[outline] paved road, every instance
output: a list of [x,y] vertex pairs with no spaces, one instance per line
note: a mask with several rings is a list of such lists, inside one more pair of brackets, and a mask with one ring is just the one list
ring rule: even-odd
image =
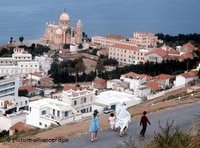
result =
[[134,140],[137,147],[141,147],[141,143],[145,143],[149,141],[154,135],[154,130],[155,132],[159,131],[159,126],[158,121],[159,123],[159,120],[161,125],[165,125],[167,121],[173,121],[174,119],[174,126],[179,126],[181,130],[185,131],[186,132],[190,130],[191,130],[192,125],[195,121],[195,114],[200,114],[200,103],[196,103],[198,104],[194,104],[186,105],[171,109],[167,109],[157,112],[148,115],[149,118],[152,125],[148,126],[145,138],[140,137],[139,134],[141,128],[139,125],[139,117],[137,117],[133,118],[130,124],[129,123],[128,134],[124,137],[120,138],[118,134],[120,133],[116,132],[113,132],[108,129],[103,130],[99,132],[99,139],[96,141],[92,143],[89,140],[89,135],[84,135],[79,137],[73,138],[69,138],[69,142],[63,143],[54,143],[49,147],[54,148],[54,147],[59,148],[115,148],[121,144],[124,140],[129,140],[131,135],[133,140]]

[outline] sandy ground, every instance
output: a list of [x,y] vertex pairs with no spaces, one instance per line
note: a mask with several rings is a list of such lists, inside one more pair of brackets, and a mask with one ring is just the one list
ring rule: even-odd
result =
[[[129,108],[129,112],[131,113],[132,117],[139,115],[141,115],[145,109],[148,113],[158,111],[165,108],[170,108],[185,104],[188,104],[200,101],[200,95],[196,96],[194,95],[184,99],[175,99],[168,101],[159,101],[164,98],[162,97],[148,101],[146,101],[138,105],[132,106],[134,107]],[[77,136],[88,133],[89,122],[91,121],[87,120],[83,121],[78,123],[70,124],[58,127],[47,131],[42,133],[38,133],[30,138],[55,138],[66,137]],[[27,143],[4,143],[0,144],[0,147],[4,148],[25,148],[29,147],[34,148],[34,147],[41,148],[47,147],[49,146],[47,145],[51,143],[29,143],[31,142]],[[108,116],[110,115],[103,115],[105,116],[100,116],[100,128],[103,129],[108,128]],[[167,95],[180,93],[185,91],[185,89],[182,89]]]

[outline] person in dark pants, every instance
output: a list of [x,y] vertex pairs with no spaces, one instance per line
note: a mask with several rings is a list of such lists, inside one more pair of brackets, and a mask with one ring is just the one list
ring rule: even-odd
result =
[[140,133],[140,134],[143,138],[145,135],[146,130],[147,126],[147,122],[150,126],[151,124],[148,119],[146,115],[146,110],[145,112],[144,110],[143,115],[141,118],[140,123],[140,127],[142,124],[142,129]]

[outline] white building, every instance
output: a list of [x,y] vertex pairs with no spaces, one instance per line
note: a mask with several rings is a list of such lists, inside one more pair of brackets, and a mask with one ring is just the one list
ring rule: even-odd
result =
[[176,76],[175,85],[175,87],[183,87],[188,86],[192,84],[195,84],[195,81],[199,79],[198,75],[198,71],[196,70],[192,70],[192,71],[181,74]]
[[122,91],[126,91],[124,90],[129,89],[129,83],[128,82],[124,82],[118,79],[111,79],[113,80],[108,80],[107,83],[107,89],[110,89],[122,92]]
[[100,110],[106,107],[109,109],[114,109],[115,111],[116,105],[116,104],[121,103],[126,103],[127,107],[134,106],[132,105],[139,104],[140,102],[140,98],[138,98],[133,95],[126,93],[117,91],[109,90],[101,93],[97,96],[96,97],[96,101],[95,99],[94,105],[95,109],[99,109]]
[[123,74],[120,78],[122,81],[127,82],[130,84],[129,87],[130,89],[134,91],[134,95],[135,93],[139,86],[140,86],[146,82],[152,79],[152,77],[148,75],[143,74],[139,74],[132,72],[128,72],[130,73]]
[[67,103],[71,106],[76,109],[78,113],[86,113],[91,114],[93,110],[92,107],[93,101],[94,103],[95,96],[95,92],[93,91],[88,90],[84,88],[75,86],[70,86],[66,85],[63,90],[62,95],[60,99],[62,101]]
[[9,130],[10,127],[19,122],[21,122],[25,123],[26,117],[26,112],[28,109],[29,102],[29,98],[25,97],[6,96],[5,96],[0,98],[0,129],[3,130]]
[[3,130],[9,130],[10,128],[11,127],[16,124],[16,123],[21,122],[25,123],[26,119],[26,113],[22,113],[18,112],[19,113],[7,114],[6,116],[4,115],[0,115],[0,131]]
[[52,62],[53,62],[53,59],[47,56],[49,55],[45,54],[41,56],[35,56],[35,62],[36,60],[39,64],[40,70],[41,68],[46,75],[47,75],[49,70],[50,70]]
[[76,112],[76,110],[67,103],[54,99],[45,98],[45,99],[38,100],[36,101],[30,102],[29,107],[29,114],[27,115],[27,119],[26,123],[33,126],[41,128],[47,128],[51,126],[52,125],[62,125],[67,123],[74,122],[81,119],[81,115]]
[[20,97],[8,96],[4,96],[6,97],[1,97],[0,100],[0,114],[10,114],[20,112],[18,111],[28,110],[29,100],[29,98],[25,97]]
[[18,75],[23,76],[21,75],[29,73],[38,72],[39,70],[39,63],[37,61],[33,61],[32,59],[32,55],[30,54],[25,53],[23,48],[16,48],[15,47],[14,52],[10,58],[0,58],[0,74],[13,75]]
[[0,75],[0,98],[5,96],[9,96],[9,95],[17,97],[18,95],[19,82],[19,78],[15,77],[11,77],[4,75]]
[[109,58],[111,58],[115,59],[121,64],[133,64],[144,63],[145,50],[139,50],[137,47],[128,45],[118,44],[116,44],[109,47],[109,55],[108,53]]

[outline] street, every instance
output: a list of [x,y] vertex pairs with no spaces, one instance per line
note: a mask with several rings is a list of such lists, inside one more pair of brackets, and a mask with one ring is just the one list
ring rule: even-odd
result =
[[150,141],[154,136],[154,132],[158,132],[159,130],[159,122],[161,126],[164,126],[168,120],[170,122],[174,120],[174,122],[173,127],[174,127],[178,126],[182,131],[186,132],[190,131],[193,124],[195,123],[196,117],[195,115],[200,114],[200,103],[194,103],[196,104],[185,105],[170,109],[166,109],[156,112],[147,115],[151,123],[151,125],[147,127],[146,135],[144,138],[139,135],[141,128],[139,124],[140,117],[133,117],[131,122],[127,131],[127,135],[123,137],[119,137],[119,132],[114,132],[109,130],[109,128],[106,129],[99,132],[98,135],[99,139],[91,144],[90,140],[90,136],[89,134],[78,137],[73,138],[69,138],[69,142],[65,142],[63,143],[59,142],[53,143],[49,146],[52,148],[56,147],[59,148],[111,148],[115,148],[121,144],[125,139],[126,141],[130,139],[130,136],[135,142],[135,144],[138,148],[141,147],[141,144],[144,144]]

